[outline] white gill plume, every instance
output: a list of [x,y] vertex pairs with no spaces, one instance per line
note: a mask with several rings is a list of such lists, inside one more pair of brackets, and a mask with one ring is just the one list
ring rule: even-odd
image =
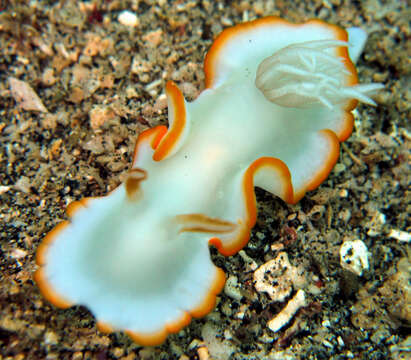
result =
[[343,59],[336,56],[329,51],[333,47],[348,46],[347,42],[335,40],[321,40],[299,43],[282,48],[261,62],[257,70],[257,74],[255,83],[258,89],[262,91],[267,100],[281,106],[298,108],[321,104],[331,109],[338,104],[344,103],[348,100],[353,98],[370,105],[376,105],[370,96],[379,89],[383,88],[382,84],[375,83],[367,84],[359,84],[352,86],[346,86],[345,81],[350,74],[344,64]]

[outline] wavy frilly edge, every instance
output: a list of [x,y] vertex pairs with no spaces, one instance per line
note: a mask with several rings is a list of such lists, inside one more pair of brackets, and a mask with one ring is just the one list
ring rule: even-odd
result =
[[[355,98],[343,105],[344,111],[342,125],[339,131],[335,132],[329,129],[324,129],[319,131],[320,136],[326,141],[328,149],[327,156],[322,167],[315,173],[310,181],[302,189],[293,189],[290,172],[286,164],[280,159],[268,157],[258,159],[249,166],[244,176],[243,183],[243,193],[247,211],[247,219],[235,239],[226,245],[217,237],[210,238],[209,244],[215,246],[222,255],[227,256],[234,255],[248,244],[250,232],[256,221],[257,216],[256,203],[253,180],[261,168],[270,168],[270,172],[276,173],[282,184],[282,190],[277,192],[280,198],[290,204],[296,204],[309,191],[315,190],[328,176],[338,161],[341,142],[345,141],[352,133],[354,124],[354,118],[351,112],[359,103]],[[334,33],[335,40],[348,41],[348,35],[345,30],[335,25],[329,24],[321,20],[313,20],[300,24],[293,24],[276,16],[271,16],[234,26],[223,31],[215,40],[212,46],[206,55],[204,63],[205,79],[205,89],[212,89],[218,81],[219,71],[219,60],[224,49],[228,43],[241,36],[260,27],[284,25],[298,28],[309,24],[328,28]],[[342,60],[349,74],[346,80],[347,85],[354,85],[359,83],[356,69],[349,56],[347,47],[338,47],[336,50],[338,55]]]
[[[243,225],[230,242],[224,243],[217,237],[213,237],[209,240],[209,244],[215,246],[221,254],[227,256],[235,254],[248,243],[251,228],[255,225],[257,215],[256,202],[254,190],[254,178],[260,173],[267,172],[276,174],[279,178],[281,198],[288,203],[293,204],[302,198],[306,192],[317,188],[325,179],[331,171],[337,161],[339,154],[339,143],[349,137],[353,128],[353,117],[350,111],[354,109],[357,104],[356,99],[345,104],[345,109],[343,125],[338,133],[325,129],[320,132],[329,145],[328,157],[322,168],[318,170],[306,187],[294,193],[290,172],[286,164],[279,159],[268,157],[257,159],[248,168],[243,178],[242,186],[243,198],[246,205],[247,215]],[[177,86],[172,82],[168,82],[166,88],[172,120],[168,130],[164,125],[143,131],[139,136],[136,143],[132,164],[136,164],[141,155],[139,150],[142,144],[148,142],[154,151],[153,160],[160,161],[174,153],[185,133],[187,116],[184,98]],[[120,330],[124,331],[136,342],[142,345],[149,346],[161,344],[170,333],[176,333],[189,324],[192,318],[201,317],[207,314],[214,308],[217,295],[222,291],[225,281],[225,275],[223,271],[217,268],[215,279],[206,297],[200,306],[184,313],[182,317],[172,323],[166,324],[162,330],[154,333],[138,333],[122,329],[115,329],[111,325],[97,320],[97,328],[104,333]],[[281,24],[298,27],[305,24],[293,24],[276,17],[267,17],[224,30],[215,40],[204,61],[205,81],[206,88],[213,88],[218,75],[218,60],[222,51],[228,42],[245,33],[261,26],[274,26]],[[59,308],[67,308],[75,304],[57,294],[47,281],[45,277],[43,268],[46,262],[46,252],[60,231],[71,223],[65,220],[52,229],[45,237],[39,246],[37,251],[36,262],[39,268],[34,274],[34,278],[45,298]],[[356,69],[349,58],[347,48],[341,46],[338,51],[351,75],[349,80],[350,84],[358,84]],[[319,20],[312,20],[307,22],[332,29],[337,40],[347,41],[347,31]],[[87,207],[87,198],[70,204],[67,209],[67,214],[70,218],[81,208]]]
[[[117,329],[111,325],[97,319],[97,328],[104,333],[110,333],[116,331],[123,331],[135,342],[143,346],[154,346],[159,345],[164,342],[168,335],[176,333],[189,324],[193,318],[201,318],[208,314],[215,306],[217,297],[224,287],[226,277],[224,271],[219,268],[215,267],[216,273],[207,293],[201,304],[192,309],[183,312],[182,316],[174,321],[166,323],[160,331],[149,333],[144,333],[123,329]],[[39,267],[35,272],[33,277],[44,297],[52,304],[62,309],[66,309],[76,304],[65,298],[56,292],[46,278],[44,268],[46,264],[47,251],[58,236],[67,226],[70,226],[70,220],[66,220],[55,226],[43,239],[37,250],[36,257],[36,263]],[[164,126],[157,126],[157,127],[143,131],[137,140],[134,152],[134,160],[137,160],[145,146],[149,145],[155,152],[158,148],[161,141],[166,135],[167,131]],[[66,213],[70,219],[80,210],[87,208],[89,200],[94,198],[85,198],[69,204],[66,209]]]
[[[217,295],[221,292],[224,287],[226,277],[224,271],[216,267],[216,273],[207,295],[199,306],[189,311],[184,311],[182,316],[174,321],[166,323],[160,331],[149,333],[143,333],[122,329],[117,329],[107,323],[97,320],[97,327],[99,331],[108,334],[117,331],[123,331],[135,342],[143,346],[154,346],[162,344],[169,334],[177,333],[191,322],[192,318],[200,318],[208,314],[215,307]],[[58,294],[47,281],[43,267],[45,264],[45,257],[48,248],[56,238],[59,232],[69,225],[68,220],[60,223],[52,230],[48,233],[38,249],[36,256],[36,262],[39,267],[34,274],[34,279],[38,286],[43,296],[52,304],[62,309],[66,309],[76,304]],[[82,207],[84,203],[73,202],[78,210]]]

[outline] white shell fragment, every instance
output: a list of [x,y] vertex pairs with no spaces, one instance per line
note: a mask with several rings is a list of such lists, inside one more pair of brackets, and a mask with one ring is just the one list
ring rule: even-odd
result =
[[125,10],[121,12],[118,17],[118,21],[123,25],[132,27],[136,27],[137,26],[139,22],[137,17],[136,14],[130,11],[126,10]]
[[393,238],[401,242],[411,243],[411,234],[405,231],[395,229],[391,229],[390,233],[388,235],[389,238]]
[[31,111],[49,112],[46,108],[39,97],[29,84],[25,82],[13,77],[9,77],[8,79],[10,87],[11,93],[14,99],[22,109]]
[[235,276],[230,276],[226,281],[224,289],[225,294],[231,298],[238,301],[241,301],[242,297],[240,285],[238,283],[238,278]]
[[272,319],[267,324],[270,329],[274,332],[279,331],[282,327],[288,323],[301,307],[307,306],[304,290],[299,289],[295,295],[288,303],[285,308]]
[[295,287],[300,288],[306,283],[305,278],[303,274],[304,270],[290,264],[287,253],[281,251],[275,259],[269,261],[258,268],[254,273],[254,277],[255,287],[258,292],[264,292],[268,294],[270,298],[274,301],[280,302],[290,295],[294,285]]
[[360,276],[362,275],[363,271],[369,269],[369,263],[368,258],[369,254],[368,249],[364,242],[360,240],[356,240],[352,241],[345,241],[342,245],[340,249],[340,263],[343,268]]

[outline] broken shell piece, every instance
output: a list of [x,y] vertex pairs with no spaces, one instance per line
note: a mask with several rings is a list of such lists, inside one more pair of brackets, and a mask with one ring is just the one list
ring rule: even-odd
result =
[[342,245],[340,249],[340,263],[343,268],[360,276],[362,275],[363,270],[369,270],[369,263],[368,258],[369,254],[368,249],[364,242],[360,240],[355,240],[353,241],[345,241]]
[[306,282],[302,269],[291,265],[289,261],[287,253],[281,251],[275,259],[269,261],[258,268],[254,273],[254,277],[255,287],[258,292],[266,292],[273,301],[281,302],[288,296],[289,296],[293,288],[293,285],[300,289]]
[[136,27],[137,26],[139,22],[137,17],[136,14],[130,11],[126,10],[125,10],[121,12],[118,17],[118,21],[123,25],[132,27]]
[[241,289],[238,283],[238,278],[235,276],[230,276],[226,281],[224,289],[225,294],[231,298],[240,302],[243,296],[241,292]]
[[279,313],[271,320],[267,324],[270,329],[274,332],[279,331],[283,326],[287,324],[300,308],[307,305],[304,291],[300,289],[295,295],[288,303],[284,309]]
[[[228,340],[225,333],[224,334],[219,330],[219,326],[215,325],[210,322],[208,322],[202,327],[201,332],[202,337],[204,340],[204,346],[199,345],[197,352],[200,360],[212,360],[216,359],[221,360],[228,360],[231,356],[236,350],[235,346]],[[205,349],[201,351],[200,349]]]
[[411,243],[411,233],[408,232],[395,229],[391,229],[391,230],[388,235],[389,238],[393,238],[401,242]]
[[9,77],[8,79],[10,87],[11,93],[14,99],[22,109],[32,111],[48,112],[48,111],[36,93],[29,84],[25,82],[13,77]]

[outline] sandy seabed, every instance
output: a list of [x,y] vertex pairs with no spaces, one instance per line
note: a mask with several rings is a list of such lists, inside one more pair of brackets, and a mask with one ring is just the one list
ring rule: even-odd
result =
[[[181,359],[410,359],[411,338],[407,336],[411,324],[410,251],[409,244],[410,222],[410,74],[411,70],[410,11],[406,1],[353,0],[295,1],[101,1],[88,2],[64,1],[0,1],[0,269],[0,360],[10,359]],[[65,216],[64,209],[70,202],[85,197],[102,195],[116,187],[129,167],[137,135],[146,128],[167,123],[167,109],[163,91],[166,80],[175,80],[188,100],[195,99],[204,86],[203,59],[213,40],[224,28],[268,15],[276,15],[295,23],[315,18],[345,27],[360,26],[368,32],[369,39],[357,66],[361,83],[380,82],[386,86],[376,97],[377,107],[357,106],[354,133],[342,146],[339,162],[327,180],[315,191],[309,193],[296,205],[289,205],[257,189],[259,217],[248,244],[240,254],[225,258],[212,249],[213,261],[226,272],[232,286],[221,293],[216,309],[206,317],[194,321],[159,347],[141,348],[122,333],[102,334],[96,330],[95,320],[87,309],[79,306],[60,311],[44,299],[32,279],[35,269],[35,251],[43,236]],[[299,311],[287,326],[274,333],[266,325],[284,307],[286,302],[273,303],[266,294],[257,292],[253,285],[253,270],[278,255],[279,251],[287,252],[291,264],[304,270],[307,284],[307,306]],[[339,250],[343,241],[362,239],[370,253],[370,268],[360,277],[340,267]],[[31,108],[11,92],[9,77],[20,79],[38,95]],[[123,26],[117,18],[124,9],[137,13],[136,26]]]

